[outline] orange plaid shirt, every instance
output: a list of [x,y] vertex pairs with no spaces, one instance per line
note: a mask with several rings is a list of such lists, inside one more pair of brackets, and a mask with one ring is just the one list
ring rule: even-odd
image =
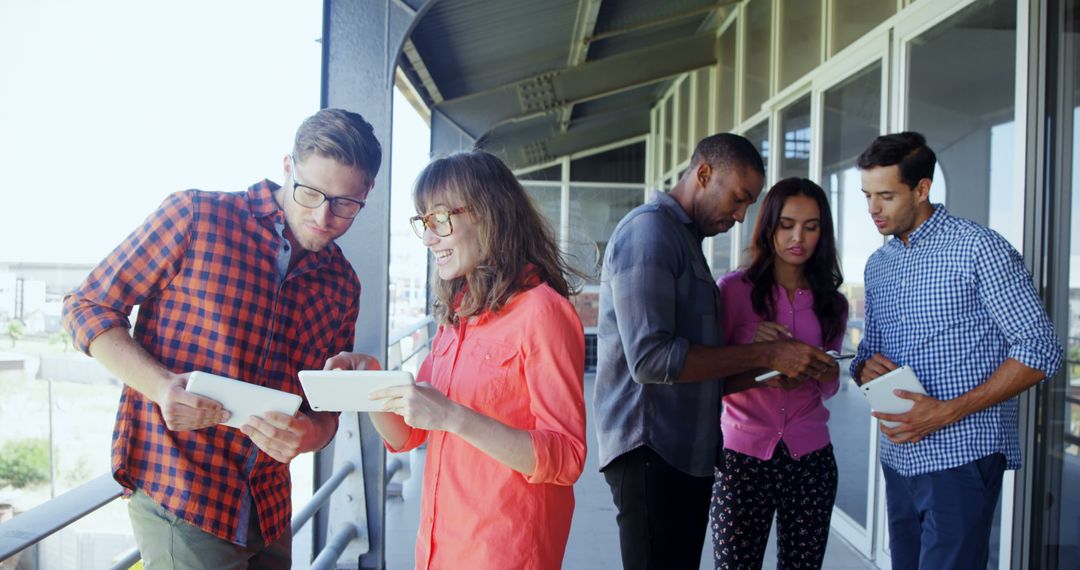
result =
[[573,487],[584,467],[586,450],[583,390],[584,344],[582,325],[572,305],[545,284],[517,294],[495,315],[486,314],[455,327],[441,326],[433,342],[433,350],[418,371],[418,380],[428,382],[459,404],[530,434],[537,464],[530,478],[496,461],[457,436],[441,431],[413,430],[400,451],[411,449],[428,440],[415,567],[425,569],[560,569],[569,533],[574,504]]
[[[128,317],[134,305],[140,305],[133,336],[140,345],[174,372],[204,371],[303,395],[297,374],[300,369],[321,369],[327,357],[352,348],[361,287],[354,271],[336,245],[307,255],[281,280],[278,265],[285,239],[280,232],[285,220],[271,193],[279,186],[264,180],[243,193],[187,191],[173,194],[90,274],[84,283],[64,300],[64,321],[78,348],[86,353],[95,337],[114,327],[130,328]],[[168,431],[156,404],[125,385],[121,396],[113,439],[112,466],[115,479],[128,490],[140,489],[178,517],[222,539],[244,546],[251,509],[256,509],[262,535],[269,544],[288,528],[291,511],[291,485],[288,467],[264,454],[239,430],[221,425],[197,431]]]

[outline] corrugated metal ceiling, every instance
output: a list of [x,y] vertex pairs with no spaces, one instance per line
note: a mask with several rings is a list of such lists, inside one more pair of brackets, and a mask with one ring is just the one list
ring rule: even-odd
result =
[[675,76],[714,62],[715,27],[736,4],[731,0],[434,0],[420,14],[410,38],[414,51],[398,63],[429,106],[466,130],[481,146],[502,154],[515,168],[554,158],[554,156],[624,139],[648,132],[648,111]]

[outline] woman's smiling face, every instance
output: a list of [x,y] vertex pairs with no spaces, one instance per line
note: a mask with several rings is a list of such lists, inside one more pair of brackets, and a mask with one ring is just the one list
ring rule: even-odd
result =
[[[457,210],[465,210],[448,214],[446,228],[450,231],[449,235],[440,236],[444,231],[435,232],[430,226],[425,227],[423,243],[434,255],[437,273],[440,279],[448,281],[466,276],[479,266],[483,258],[483,254],[479,236],[479,226],[460,199],[453,199],[445,192],[436,197],[423,215],[428,216],[433,214],[446,213]],[[440,228],[444,226],[431,217],[432,224]]]

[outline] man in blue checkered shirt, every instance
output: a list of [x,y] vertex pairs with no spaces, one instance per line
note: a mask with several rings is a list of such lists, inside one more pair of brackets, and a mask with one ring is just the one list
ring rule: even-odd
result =
[[1057,371],[1063,351],[1019,253],[999,234],[976,223],[950,215],[942,205],[931,204],[928,199],[936,158],[919,133],[907,132],[877,137],[857,160],[868,209],[880,233],[894,237],[872,255],[865,269],[866,303],[865,334],[851,367],[853,376],[865,383],[901,366],[911,366],[929,395],[896,390],[898,396],[914,401],[911,411],[900,414],[873,413],[878,419],[899,422],[894,428],[881,425],[881,458],[885,479],[893,569],[987,568],[991,524],[1000,492],[1003,470],[1020,468],[1016,396]]

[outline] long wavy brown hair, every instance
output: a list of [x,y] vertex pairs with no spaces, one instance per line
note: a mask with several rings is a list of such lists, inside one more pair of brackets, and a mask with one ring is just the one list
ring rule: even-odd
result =
[[432,282],[436,298],[433,314],[439,323],[454,324],[460,319],[488,311],[497,313],[515,293],[534,286],[524,279],[525,268],[531,264],[539,281],[548,285],[565,298],[576,292],[567,277],[581,274],[567,266],[561,254],[552,230],[524,189],[506,165],[495,156],[483,151],[475,150],[433,160],[418,176],[413,191],[414,205],[419,214],[426,214],[438,202],[468,207],[466,214],[476,223],[481,250],[481,262],[474,270],[463,276],[447,281],[439,279],[433,271]]

